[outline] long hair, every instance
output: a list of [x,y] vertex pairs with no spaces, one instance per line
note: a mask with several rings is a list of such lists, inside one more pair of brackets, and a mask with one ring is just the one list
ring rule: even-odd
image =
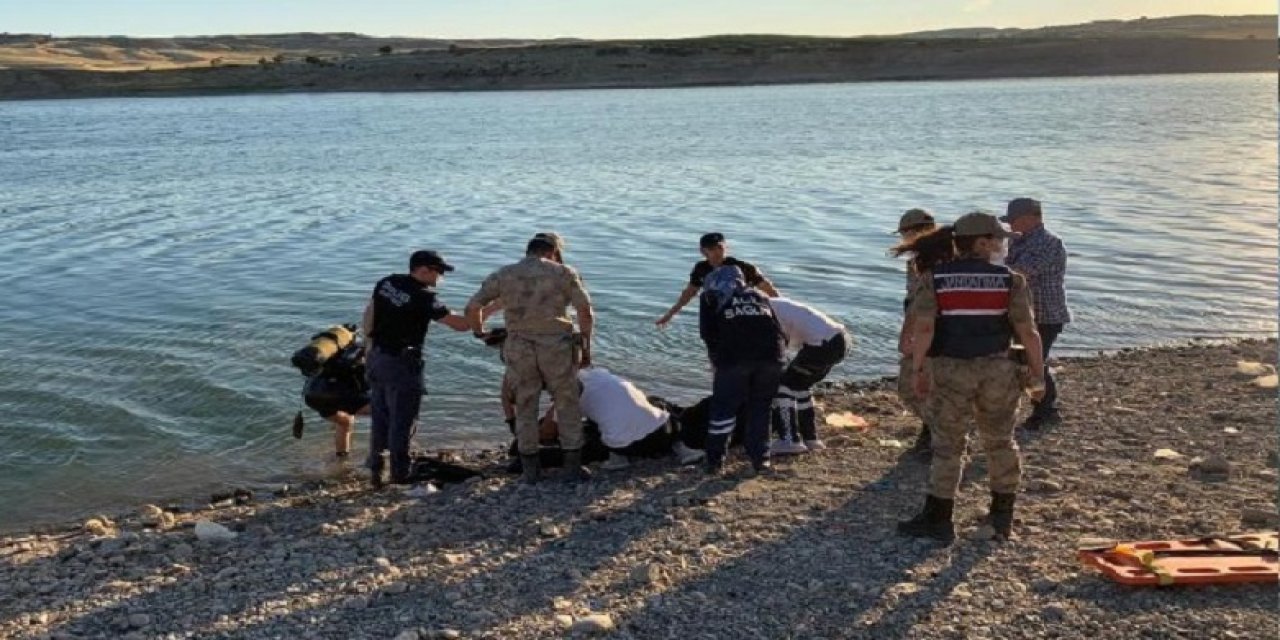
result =
[[937,265],[954,260],[957,255],[956,238],[953,227],[949,224],[938,228],[909,242],[903,242],[892,248],[891,253],[895,258],[907,254],[912,254],[911,264],[918,273],[933,269]]

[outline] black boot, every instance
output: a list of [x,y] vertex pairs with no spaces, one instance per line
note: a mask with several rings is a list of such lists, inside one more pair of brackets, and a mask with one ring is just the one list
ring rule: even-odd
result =
[[591,472],[581,464],[581,449],[564,451],[563,478],[569,482],[585,482],[590,480],[592,476]]
[[390,479],[390,456],[389,452],[384,450],[373,457],[373,462],[371,472],[371,484],[374,489],[381,489],[389,483]]
[[520,455],[521,467],[521,476],[518,483],[525,485],[532,485],[537,483],[541,478],[541,460],[539,454],[527,455]]
[[938,498],[927,494],[923,511],[912,519],[898,523],[897,528],[899,534],[914,537],[921,537],[932,538],[948,545],[954,541],[955,535],[952,519],[954,500]]
[[992,492],[992,499],[990,509],[989,521],[995,532],[995,538],[999,540],[1007,540],[1012,537],[1012,527],[1014,515],[1015,493],[1000,493]]
[[930,459],[932,454],[931,443],[931,429],[929,425],[924,424],[914,443],[907,453],[925,459]]

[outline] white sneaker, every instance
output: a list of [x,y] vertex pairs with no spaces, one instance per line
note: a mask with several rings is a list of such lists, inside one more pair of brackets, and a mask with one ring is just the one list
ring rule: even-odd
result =
[[625,469],[629,467],[630,463],[627,457],[611,452],[610,451],[608,459],[601,465],[602,470],[611,471]]
[[819,451],[824,450],[828,447],[821,440],[817,439],[813,440],[805,440],[805,446],[811,451]]
[[677,456],[682,466],[695,464],[705,459],[705,453],[703,450],[693,449],[680,442],[675,442],[672,447],[673,451]]
[[770,455],[793,455],[807,453],[809,450],[803,443],[780,439],[774,441],[770,446],[769,451]]

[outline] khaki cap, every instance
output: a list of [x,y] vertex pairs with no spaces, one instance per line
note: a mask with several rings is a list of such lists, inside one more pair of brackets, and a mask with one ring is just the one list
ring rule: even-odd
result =
[[983,212],[971,212],[960,217],[953,225],[955,236],[991,236],[1001,238],[1008,238],[1017,235],[1010,231],[993,215]]
[[908,210],[901,216],[896,233],[901,234],[913,227],[926,224],[931,224],[935,222],[933,215],[925,209],[917,208],[913,208]]

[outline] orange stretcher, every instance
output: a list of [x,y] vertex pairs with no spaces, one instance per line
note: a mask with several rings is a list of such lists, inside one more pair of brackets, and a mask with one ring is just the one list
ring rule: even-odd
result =
[[1124,542],[1102,547],[1078,549],[1078,556],[1085,565],[1097,568],[1111,579],[1122,584],[1138,586],[1160,586],[1233,583],[1280,582],[1280,536],[1275,532],[1179,540]]

